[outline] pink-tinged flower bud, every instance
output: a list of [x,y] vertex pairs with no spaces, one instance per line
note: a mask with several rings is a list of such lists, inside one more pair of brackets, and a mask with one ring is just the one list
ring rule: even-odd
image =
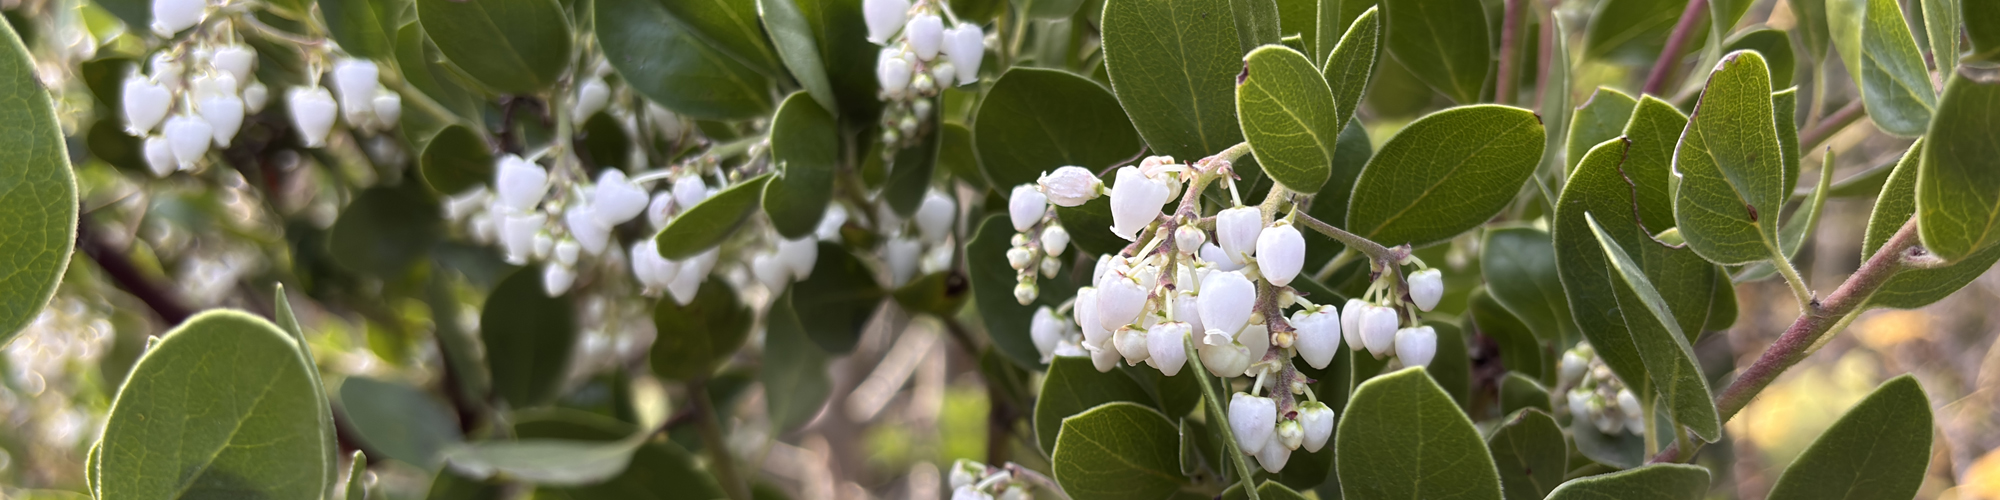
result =
[[952,62],[957,74],[958,85],[969,85],[978,82],[978,73],[985,51],[984,43],[985,35],[982,29],[974,24],[961,22],[955,27],[946,31],[941,50]]
[[295,126],[305,147],[312,148],[324,147],[327,135],[335,122],[337,106],[331,94],[327,90],[317,87],[295,88],[288,94],[288,105]]
[[544,266],[543,282],[545,293],[551,297],[557,297],[563,295],[573,284],[576,276],[574,271],[568,267],[561,264],[552,262]]
[[124,81],[122,88],[122,101],[121,106],[127,132],[135,136],[143,136],[157,126],[165,117],[169,110],[172,98],[171,93],[164,85],[151,82],[143,75],[133,74]]
[[200,23],[206,14],[207,2],[203,0],[153,0],[151,6],[153,18],[152,27],[155,32],[164,36],[170,36]]
[[1287,286],[1299,273],[1304,263],[1305,243],[1300,232],[1288,222],[1280,220],[1261,232],[1256,245],[1257,249],[1256,258],[1259,265],[1259,270],[1263,277],[1275,286]]
[[936,190],[930,190],[924,197],[914,216],[914,220],[924,241],[934,244],[942,243],[950,233],[956,216],[956,204],[951,198]]
[[171,146],[175,157],[181,169],[191,169],[201,160],[208,150],[213,139],[213,128],[206,122],[199,118],[185,114],[167,118],[163,133]]
[[909,20],[905,27],[905,35],[910,46],[921,60],[929,61],[935,58],[938,54],[944,41],[944,26],[941,18],[934,14],[923,14]]
[[548,189],[548,172],[539,165],[512,154],[500,158],[496,175],[496,191],[502,204],[509,209],[519,212],[532,211],[541,201]]
[[868,40],[878,45],[887,45],[889,40],[904,23],[910,7],[908,0],[864,0],[863,5],[864,21],[868,31]]
[[1246,453],[1256,454],[1272,443],[1277,418],[1275,401],[1269,398],[1239,392],[1232,395],[1227,414],[1231,429],[1240,449]]
[[170,141],[162,135],[151,135],[146,138],[143,144],[143,153],[149,168],[155,176],[164,178],[178,169],[178,163],[174,156]]
[[1009,203],[1009,213],[1010,221],[1016,231],[1027,231],[1042,219],[1046,212],[1047,197],[1035,188],[1034,184],[1024,184],[1014,187],[1010,194]]
[[1389,307],[1371,305],[1364,308],[1360,324],[1364,345],[1375,357],[1379,358],[1393,354],[1395,337],[1398,329],[1399,319],[1397,313]]
[[775,295],[783,291],[786,285],[790,282],[791,274],[774,252],[770,253],[761,252],[751,258],[751,265],[752,275],[771,293]]
[[1417,271],[1409,275],[1409,292],[1412,299],[1421,311],[1431,311],[1441,300],[1444,290],[1440,271],[1434,268],[1430,268]]
[[1115,332],[1118,328],[1134,323],[1143,311],[1149,291],[1135,276],[1108,276],[1097,292],[1097,311],[1101,327],[1106,331]]
[[1079,206],[1103,194],[1103,181],[1089,170],[1074,166],[1064,166],[1052,172],[1042,175],[1037,182],[1050,203],[1063,207],[1074,207]]
[[1128,365],[1136,366],[1140,363],[1150,358],[1147,340],[1149,333],[1146,329],[1128,325],[1114,332],[1113,345],[1124,359]]
[[1438,339],[1434,328],[1431,325],[1399,329],[1395,335],[1394,342],[1396,354],[1405,366],[1428,366],[1436,354]]
[[1239,272],[1211,272],[1201,285],[1201,292],[1197,299],[1197,305],[1203,325],[1212,330],[1219,330],[1230,336],[1243,329],[1253,311],[1255,299],[1255,286]]
[[215,50],[210,59],[211,65],[218,70],[226,72],[231,75],[239,82],[246,82],[251,80],[253,67],[257,56],[253,50],[240,44],[233,44],[224,46]]
[[794,280],[804,280],[810,276],[815,266],[818,253],[818,242],[811,238],[803,238],[795,240],[781,240],[778,244],[777,254],[791,273]]
[[1342,335],[1349,349],[1359,351],[1366,348],[1360,325],[1364,312],[1371,305],[1359,299],[1348,299],[1341,311],[1341,329]]
[[1299,354],[1309,365],[1319,369],[1324,369],[1340,350],[1342,342],[1341,329],[1341,317],[1335,308],[1329,305],[1321,305],[1315,308],[1295,312],[1291,317],[1291,326],[1295,329],[1297,336],[1294,346]]
[[1318,452],[1323,448],[1333,433],[1336,413],[1324,404],[1316,401],[1300,404],[1298,420],[1303,428],[1304,433],[1302,446],[1309,452]]
[[1113,222],[1112,231],[1121,238],[1136,241],[1139,232],[1161,215],[1161,208],[1169,199],[1171,194],[1166,186],[1142,175],[1137,168],[1128,166],[1118,169],[1110,197]]
[[1175,376],[1185,365],[1187,358],[1185,340],[1192,330],[1187,323],[1175,321],[1157,324],[1147,331],[1146,348],[1149,354],[1148,361],[1164,375],[1170,377]]
[[1031,321],[1031,339],[1034,344],[1044,359],[1051,357],[1059,343],[1069,330],[1069,321],[1056,314],[1050,306],[1041,306],[1035,313]]
[[1216,215],[1216,241],[1225,253],[1230,262],[1240,266],[1252,262],[1258,241],[1264,229],[1258,207],[1242,206],[1224,210]]
[[703,179],[697,175],[687,175],[676,180],[672,187],[672,191],[675,203],[683,213],[691,209],[703,201],[708,197],[708,187]]
[[893,96],[901,94],[910,87],[912,69],[908,61],[901,56],[901,50],[894,48],[885,48],[879,53],[876,74],[880,87],[885,94]]
[[1175,230],[1175,240],[1176,248],[1182,255],[1196,255],[1207,241],[1207,233],[1199,228],[1191,225],[1182,225]]

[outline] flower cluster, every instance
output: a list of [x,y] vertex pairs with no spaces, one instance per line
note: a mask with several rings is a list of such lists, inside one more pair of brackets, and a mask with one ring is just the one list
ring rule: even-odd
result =
[[199,166],[211,146],[225,148],[229,146],[242,126],[246,114],[261,111],[268,98],[268,87],[253,79],[252,70],[257,56],[254,50],[218,32],[213,37],[196,37],[172,49],[156,53],[149,61],[148,75],[137,72],[127,76],[121,86],[122,100],[121,113],[128,133],[143,138],[143,156],[153,174],[163,177],[179,170],[193,170]]
[[932,189],[926,193],[919,206],[906,222],[885,204],[877,204],[875,220],[878,232],[886,237],[882,250],[882,259],[890,270],[890,286],[902,286],[918,276],[949,269],[956,254],[955,237],[953,233],[958,214],[957,202],[940,190]]
[[878,57],[876,72],[881,91],[880,97],[887,104],[881,117],[882,142],[885,155],[892,155],[895,150],[914,145],[923,134],[941,88],[976,83],[985,48],[985,32],[977,25],[966,21],[947,28],[945,17],[956,19],[939,0],[919,0],[913,4],[908,0],[864,0],[863,7],[869,42],[884,46]]
[[[1053,278],[1061,269],[1060,257],[1068,246],[1070,239],[1069,232],[1052,217],[1050,202],[1056,200],[1058,206],[1076,206],[1089,199],[1076,197],[1053,199],[1032,184],[1023,184],[1012,189],[1009,200],[1009,219],[1017,233],[1011,240],[1011,247],[1007,254],[1009,263],[1017,272],[1016,298],[1023,306],[1032,303],[1039,295],[1036,277],[1038,272],[1042,277]],[[1093,197],[1102,184],[1095,177],[1079,167],[1063,167],[1054,175],[1074,177],[1086,184]]]
[[1030,484],[1015,475],[1012,470],[992,467],[968,459],[961,459],[953,464],[948,477],[948,484],[952,489],[951,500],[1031,500]]
[[1572,417],[1579,422],[1589,422],[1605,435],[1625,432],[1642,435],[1646,424],[1642,405],[1636,396],[1610,369],[1587,341],[1563,353],[1559,367],[1560,387],[1567,388],[1566,397],[1558,400],[1568,408]]

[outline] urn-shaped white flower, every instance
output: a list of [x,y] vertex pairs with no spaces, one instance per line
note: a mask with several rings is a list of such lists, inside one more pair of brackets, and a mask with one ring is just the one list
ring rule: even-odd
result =
[[1146,345],[1149,355],[1148,361],[1166,376],[1175,376],[1185,365],[1187,358],[1185,340],[1192,331],[1191,326],[1185,322],[1171,321],[1157,324],[1148,330]]
[[1409,275],[1409,294],[1420,310],[1428,312],[1432,310],[1440,301],[1444,292],[1444,287],[1440,270],[1433,268],[1429,268],[1414,272]]
[[1298,275],[1303,266],[1305,253],[1305,242],[1300,232],[1291,223],[1280,220],[1262,231],[1257,240],[1257,248],[1256,259],[1259,265],[1259,271],[1266,280],[1277,286],[1286,286]]
[[127,132],[136,136],[143,136],[157,126],[165,117],[169,110],[172,98],[171,94],[164,85],[152,82],[142,75],[135,74],[130,76],[123,82],[121,108]]
[[864,22],[868,31],[868,40],[878,45],[887,45],[889,39],[904,23],[910,4],[907,0],[863,0]]
[[1041,176],[1037,182],[1047,196],[1048,201],[1062,207],[1074,207],[1079,206],[1101,195],[1103,190],[1103,181],[1089,170],[1075,166],[1064,166]]
[[1251,263],[1261,235],[1264,229],[1261,219],[1261,214],[1257,207],[1241,206],[1220,211],[1216,216],[1216,241],[1225,253],[1230,262],[1240,265]]
[[1275,430],[1277,417],[1275,402],[1269,398],[1238,392],[1233,395],[1228,408],[1228,420],[1239,448],[1245,452],[1255,454],[1270,444]]
[[1349,349],[1357,351],[1366,349],[1360,325],[1363,313],[1370,304],[1359,299],[1348,299],[1341,311],[1341,330],[1343,338]]
[[1333,306],[1321,305],[1309,310],[1300,310],[1291,316],[1291,326],[1296,330],[1297,336],[1294,346],[1299,354],[1309,365],[1319,369],[1325,368],[1339,351],[1342,345],[1341,316]]
[[1047,196],[1042,193],[1032,184],[1023,184],[1013,188],[1009,197],[1009,213],[1010,221],[1016,231],[1026,231],[1042,219],[1046,212]]
[[548,191],[548,172],[541,166],[512,154],[502,157],[498,162],[498,168],[496,172],[496,190],[499,200],[505,207],[518,212],[526,212],[534,210]]
[[1202,323],[1208,330],[1216,330],[1232,336],[1243,328],[1253,311],[1255,299],[1255,287],[1241,272],[1211,272],[1201,284],[1201,292],[1197,299],[1197,307],[1200,313]]
[[1394,342],[1396,354],[1405,366],[1428,366],[1436,354],[1438,338],[1434,328],[1429,325],[1400,329],[1395,336]]
[[909,20],[905,27],[905,35],[911,48],[921,60],[928,61],[933,59],[937,56],[944,41],[944,28],[942,19],[934,14],[921,14]]
[[1379,358],[1393,354],[1395,338],[1399,322],[1397,312],[1389,307],[1371,305],[1365,307],[1359,325],[1365,346],[1375,357]]
[[325,140],[336,119],[337,105],[329,91],[319,87],[295,88],[288,93],[288,104],[293,123],[306,147],[311,148],[322,147],[326,144]]
[[1302,445],[1308,452],[1316,452],[1323,448],[1333,433],[1335,420],[1335,412],[1324,404],[1317,401],[1311,401],[1300,404],[1298,409],[1299,415],[1298,420],[1303,428],[1304,438]]

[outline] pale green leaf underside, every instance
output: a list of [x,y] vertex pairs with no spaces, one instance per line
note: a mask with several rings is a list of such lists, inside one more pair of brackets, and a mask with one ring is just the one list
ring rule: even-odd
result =
[[1870,119],[1883,131],[1903,137],[1914,137],[1923,134],[1937,105],[1937,96],[1923,56],[1905,21],[1901,8],[1895,0],[1865,0],[1867,4],[1861,20],[1859,54],[1859,75],[1863,100]]
[[1673,168],[1681,177],[1674,204],[1675,219],[1689,246],[1706,259],[1723,265],[1741,264],[1770,258],[1778,253],[1776,218],[1791,189],[1783,184],[1782,156],[1774,120],[1769,77],[1761,55],[1750,51],[1731,52],[1716,68],[1676,149]]
[[1491,49],[1484,9],[1477,0],[1382,0],[1387,20],[1387,43],[1389,51],[1420,80],[1460,104],[1476,103],[1492,69]]
[[1926,248],[1949,261],[1961,260],[2000,241],[2000,83],[1990,79],[1976,80],[1967,73],[1981,70],[1966,66],[1948,82],[1944,99],[1927,137],[1917,181],[1917,210],[1922,239]]

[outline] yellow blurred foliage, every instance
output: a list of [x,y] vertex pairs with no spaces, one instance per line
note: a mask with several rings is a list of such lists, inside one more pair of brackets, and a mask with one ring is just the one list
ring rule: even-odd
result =
[[1930,315],[1923,312],[1911,310],[1887,310],[1872,313],[1862,319],[1852,328],[1856,339],[1869,348],[1878,351],[1884,351],[1904,342],[1928,338],[1931,330]]
[[1770,386],[1728,424],[1730,432],[1755,446],[1770,467],[1779,468],[1787,465],[1840,416],[1875,388],[1878,382],[1879,362],[1873,353],[1854,349],[1830,365],[1800,365]]
[[1961,499],[1970,500],[2000,500],[2000,450],[1994,450],[1989,452],[1969,466],[1966,471],[1963,483],[1956,489]]

